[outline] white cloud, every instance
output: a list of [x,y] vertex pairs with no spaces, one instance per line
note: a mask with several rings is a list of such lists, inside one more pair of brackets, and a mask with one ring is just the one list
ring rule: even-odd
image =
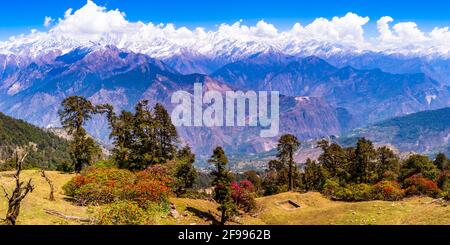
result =
[[133,31],[132,27],[136,25],[129,22],[125,19],[125,14],[116,9],[114,10],[107,11],[105,7],[99,6],[90,0],[88,0],[85,6],[78,10],[72,13],[72,9],[68,9],[65,13],[64,19],[60,19],[58,23],[51,31],[55,33],[69,37],[76,38],[94,40],[106,35],[122,34],[128,32]]
[[436,53],[447,55],[449,55],[450,49],[450,32],[448,27],[444,27],[442,28],[436,27],[430,32],[425,32],[419,29],[417,23],[413,22],[400,22],[392,26],[391,29],[390,23],[394,21],[393,17],[387,16],[380,18],[377,22],[377,26],[379,33],[378,42],[377,44],[380,50],[389,50],[390,52],[411,53],[421,54]]
[[44,18],[44,27],[48,27],[46,28],[50,27],[50,26],[53,22],[54,21],[51,17],[47,16]]
[[396,24],[391,28],[389,24],[395,20],[389,16],[385,16],[380,18],[377,22],[377,27],[380,34],[380,41],[388,43],[403,43],[403,44],[415,42],[415,43],[425,41],[427,38],[423,32],[419,30],[417,24],[413,22],[401,22]]
[[[34,53],[42,49],[49,48],[59,42],[66,50],[84,44],[98,43],[103,44],[109,44],[158,57],[166,56],[187,49],[206,55],[219,55],[227,53],[232,53],[238,55],[275,48],[291,54],[295,54],[309,50],[314,53],[320,45],[328,45],[334,50],[351,50],[356,51],[371,50],[376,51],[414,53],[418,54],[433,52],[443,54],[450,54],[450,32],[448,27],[436,27],[430,32],[423,32],[415,22],[401,22],[393,24],[395,20],[389,16],[382,17],[377,22],[378,36],[374,38],[365,37],[365,30],[370,19],[350,12],[343,16],[330,18],[318,18],[305,25],[296,22],[289,30],[280,30],[272,24],[262,20],[258,21],[255,25],[247,25],[241,20],[232,24],[221,23],[215,30],[207,30],[201,27],[190,29],[186,27],[177,27],[172,23],[160,24],[127,21],[125,13],[117,9],[108,11],[105,7],[96,5],[93,1],[87,0],[86,5],[75,11],[71,8],[64,12],[64,16],[56,21],[50,17],[46,16],[43,25],[51,29],[47,32],[38,32],[13,38],[6,42],[0,43],[0,51],[13,52],[21,51],[27,42]],[[44,40],[51,40],[48,45]]]

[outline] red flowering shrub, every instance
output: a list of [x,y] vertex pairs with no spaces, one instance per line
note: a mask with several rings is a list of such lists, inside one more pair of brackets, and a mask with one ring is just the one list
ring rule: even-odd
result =
[[166,201],[168,194],[170,190],[169,185],[171,181],[169,177],[166,177],[164,167],[160,166],[154,166],[142,171],[134,172],[127,170],[112,168],[91,168],[87,169],[71,180],[63,187],[65,194],[74,198],[79,205],[98,205],[110,203],[120,200],[128,200],[133,201],[142,206],[146,206],[148,202],[156,202],[158,203]]
[[156,202],[158,203],[167,201],[167,198],[171,190],[169,186],[173,180],[168,176],[168,170],[163,166],[159,165],[155,165],[148,168],[148,169],[141,171],[135,173],[136,179],[131,185],[127,186],[127,199],[136,201],[140,206],[146,206],[148,202]]
[[254,186],[251,182],[247,180],[244,180],[239,182],[233,182],[231,185],[232,193],[232,197],[238,208],[246,212],[250,212],[254,210],[256,207],[256,202],[255,200],[253,190],[254,192]]
[[138,179],[150,179],[159,181],[165,183],[166,185],[170,185],[173,181],[170,177],[169,169],[165,166],[159,164],[157,165],[153,165],[142,171],[136,172],[136,175]]
[[76,176],[63,187],[66,195],[73,197],[78,204],[83,205],[98,205],[112,202],[120,199],[120,196],[124,187],[128,185],[134,181],[134,175],[130,172],[131,171],[111,168],[89,168],[81,172],[81,175]]
[[440,191],[437,184],[433,181],[429,179],[423,177],[419,175],[415,175],[413,176],[408,178],[404,180],[404,184],[403,185],[406,191],[406,195],[410,196],[415,195],[427,195],[433,197],[435,197],[439,195]]
[[372,189],[372,197],[373,199],[382,200],[394,201],[401,200],[405,195],[405,191],[401,189],[400,185],[398,182],[394,181],[390,181],[384,180],[386,181],[381,181],[375,184]]

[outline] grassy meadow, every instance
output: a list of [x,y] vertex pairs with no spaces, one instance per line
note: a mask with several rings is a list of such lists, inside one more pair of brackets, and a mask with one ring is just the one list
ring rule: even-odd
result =
[[[450,224],[450,207],[445,202],[427,197],[417,197],[407,198],[401,201],[375,201],[349,202],[333,201],[316,192],[301,193],[287,192],[276,195],[257,198],[258,210],[252,215],[245,215],[235,219],[229,224],[334,224],[338,225],[349,224],[397,224]],[[69,216],[90,217],[94,208],[74,205],[69,198],[64,195],[62,186],[75,175],[53,171],[46,172],[48,176],[53,180],[56,190],[55,196],[56,200],[51,202],[48,198],[49,187],[37,170],[26,170],[21,174],[22,181],[32,177],[35,190],[24,199],[21,206],[21,211],[17,224],[51,224],[55,225],[74,224],[87,224],[65,219],[48,214],[43,209],[51,209]],[[162,216],[157,220],[157,224],[190,224],[194,225],[209,224],[220,219],[216,204],[212,201],[198,199],[176,198],[172,197],[171,200],[180,215],[177,219],[170,216]],[[4,186],[9,192],[14,184],[12,176],[13,172],[0,172],[0,184]],[[5,216],[7,204],[5,196],[0,194],[0,217]],[[289,200],[301,207],[295,207],[288,202]]]

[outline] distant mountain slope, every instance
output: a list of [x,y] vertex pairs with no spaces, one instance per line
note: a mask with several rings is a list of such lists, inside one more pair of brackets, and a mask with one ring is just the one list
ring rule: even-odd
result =
[[[193,93],[193,83],[203,83],[204,92],[210,89],[219,90],[223,92],[230,90],[280,91],[284,96],[280,100],[280,133],[292,133],[304,140],[343,134],[342,132],[374,122],[419,111],[442,108],[450,105],[449,88],[422,74],[392,74],[376,70],[361,70],[350,67],[338,68],[315,56],[300,58],[283,54],[273,50],[257,53],[246,58],[226,65],[211,75],[199,74],[186,75],[169,66],[166,62],[152,58],[147,55],[131,52],[112,46],[93,49],[79,48],[62,55],[55,53],[22,62],[9,57],[8,64],[21,64],[17,69],[9,68],[4,70],[0,84],[0,110],[10,116],[22,119],[41,127],[59,127],[60,122],[57,113],[61,102],[66,96],[79,95],[88,98],[95,104],[109,103],[118,109],[132,110],[139,99],[148,99],[151,105],[161,101],[171,112],[174,105],[170,102],[171,94],[179,89]],[[259,138],[260,128],[250,127],[180,127],[179,132],[183,141],[189,143],[197,154],[210,154],[212,148],[221,144],[229,153],[261,153],[276,146],[276,138]],[[88,126],[89,134],[107,144],[109,131],[106,120],[96,117]],[[198,65],[192,64],[186,71]]]
[[21,120],[18,120],[0,113],[0,168],[6,159],[10,158],[13,151],[16,147],[28,146],[33,150],[29,150],[29,156],[25,162],[30,166],[42,167],[55,169],[59,165],[67,164],[70,160],[68,152],[68,142],[52,133],[43,130]]
[[450,58],[440,57],[436,57],[432,58],[428,57],[414,57],[398,54],[387,54],[371,52],[368,52],[357,55],[351,54],[338,54],[323,58],[333,65],[341,68],[347,66],[351,66],[360,69],[380,69],[386,72],[398,74],[415,73],[423,73],[435,80],[436,80],[446,85],[450,85]]
[[260,90],[276,90],[287,96],[303,96],[322,97],[338,108],[345,108],[353,117],[353,124],[359,126],[364,125],[396,116],[400,116],[418,111],[442,108],[450,105],[449,91],[447,87],[421,73],[411,74],[393,74],[384,72],[379,69],[363,70],[348,66],[340,68],[331,65],[324,60],[314,56],[303,58],[294,58],[277,54],[279,56],[269,55],[273,60],[267,57],[268,53],[259,55],[227,65],[215,72],[210,76],[229,85],[238,85],[245,88],[256,88]]
[[402,151],[410,151],[421,152],[431,154],[436,153],[440,151],[450,153],[450,107],[437,110],[423,111],[405,116],[389,119],[372,125],[367,127],[353,130],[342,138],[341,142],[350,143],[354,141],[359,137],[366,137],[378,143],[389,143],[395,146]]
[[[88,98],[95,104],[106,103],[113,104],[116,109],[133,110],[134,106],[139,99],[148,99],[152,105],[159,101],[171,112],[175,105],[171,103],[171,95],[176,91],[181,90],[193,93],[194,83],[202,83],[204,92],[211,89],[218,90],[223,93],[230,90],[247,90],[238,84],[232,85],[220,82],[206,75],[198,74],[183,75],[170,67],[165,63],[142,54],[138,54],[111,47],[105,47],[104,49],[94,50],[78,49],[64,55],[39,63],[33,63],[9,75],[7,79],[0,81],[0,95],[3,99],[0,103],[0,110],[14,117],[23,119],[41,127],[59,127],[59,118],[57,114],[61,100],[70,95],[79,95]],[[344,128],[351,117],[345,109],[338,109],[328,103],[324,98],[308,97],[284,96],[280,101],[280,131],[296,134],[300,139],[337,135]],[[277,137],[268,139],[259,137],[260,127],[179,127],[178,131],[183,141],[189,143],[194,149],[197,154],[209,154],[215,146],[222,145],[228,152],[253,153],[267,150],[276,146]],[[109,129],[104,119],[97,117],[87,125],[91,135],[104,141],[108,140]],[[267,57],[266,63],[270,62],[271,58]]]

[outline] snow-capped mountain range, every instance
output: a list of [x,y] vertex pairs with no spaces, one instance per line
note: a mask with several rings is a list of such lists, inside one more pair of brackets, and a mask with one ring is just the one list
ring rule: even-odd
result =
[[[352,13],[330,19],[319,18],[304,26],[296,22],[290,30],[282,31],[262,20],[254,26],[247,26],[240,21],[231,25],[221,24],[216,30],[177,28],[171,24],[158,24],[126,21],[125,14],[117,10],[108,10],[88,0],[86,5],[77,11],[70,9],[57,21],[46,18],[47,32],[34,30],[30,34],[14,37],[0,43],[0,111],[42,127],[59,127],[58,111],[61,99],[71,95],[85,96],[95,103],[111,103],[118,109],[132,110],[138,99],[148,99],[153,103],[160,102],[171,110],[170,94],[179,89],[190,91],[194,82],[201,82],[205,88],[218,87],[224,90],[276,90],[281,92],[281,133],[292,133],[305,140],[336,135],[355,128],[390,118],[426,110],[450,107],[450,33],[447,28],[435,28],[426,34],[412,22],[400,22],[390,27],[391,17],[382,17],[377,22],[379,37],[366,38],[363,26],[370,20]],[[277,138],[263,139],[259,137],[257,128],[178,128],[180,136],[200,154],[208,154],[213,146],[222,145],[228,152],[255,153],[268,150],[275,145]],[[99,139],[108,140],[108,131],[105,121],[97,118],[88,126],[90,133]]]
[[377,20],[378,37],[366,37],[365,28],[370,19],[350,12],[343,16],[330,19],[318,18],[306,25],[295,23],[289,30],[279,30],[274,25],[262,20],[251,26],[245,25],[242,20],[232,24],[220,24],[215,31],[199,27],[192,29],[185,27],[176,27],[172,24],[159,24],[128,21],[120,10],[108,10],[104,7],[96,5],[93,1],[88,0],[85,6],[75,11],[69,9],[65,12],[64,17],[57,20],[47,17],[45,25],[50,29],[43,31],[32,30],[30,34],[13,37],[6,41],[0,43],[0,54],[24,55],[35,57],[57,50],[63,54],[80,47],[87,47],[93,49],[110,45],[137,53],[147,54],[151,57],[162,59],[187,53],[193,56],[205,56],[209,58],[226,58],[234,60],[256,53],[274,50],[288,55],[325,56],[347,53],[360,54],[368,51],[389,54],[399,54],[412,56],[443,57],[450,58],[450,32],[447,27],[435,27],[431,32],[424,32],[413,22],[400,22],[390,26],[394,19],[388,15]]

